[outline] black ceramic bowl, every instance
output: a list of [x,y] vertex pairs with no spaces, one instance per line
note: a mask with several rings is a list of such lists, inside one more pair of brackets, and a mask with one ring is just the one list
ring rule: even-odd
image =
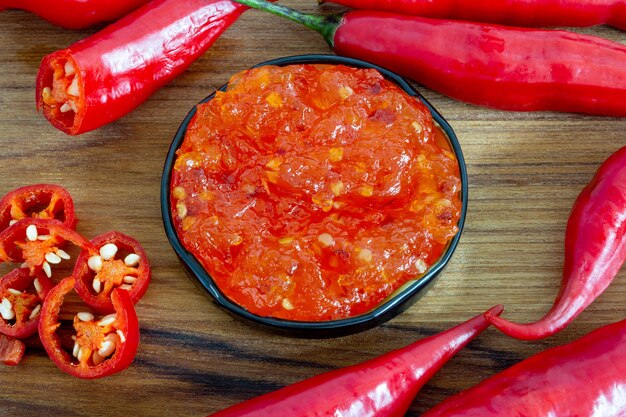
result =
[[[171,172],[176,156],[176,151],[183,142],[188,125],[196,111],[195,106],[184,120],[174,138],[168,153],[161,182],[161,205],[163,220],[167,237],[184,266],[190,278],[211,296],[218,306],[236,317],[244,319],[268,329],[295,336],[316,338],[341,336],[369,329],[391,319],[412,305],[427,289],[448,263],[458,243],[464,224],[467,207],[467,197],[468,189],[466,168],[460,145],[454,132],[446,121],[409,83],[399,76],[385,69],[363,61],[331,55],[302,55],[276,59],[259,64],[254,67],[269,65],[283,66],[295,64],[340,64],[353,67],[376,69],[410,95],[423,102],[431,111],[433,118],[446,135],[459,163],[462,185],[461,195],[462,201],[462,213],[458,224],[459,232],[450,242],[442,256],[420,277],[408,282],[374,309],[364,314],[344,319],[318,322],[304,322],[264,317],[253,314],[227,298],[220,290],[210,275],[196,258],[183,247],[174,228],[170,203],[170,186]],[[213,93],[200,103],[213,99]],[[223,92],[227,85],[220,88]]]

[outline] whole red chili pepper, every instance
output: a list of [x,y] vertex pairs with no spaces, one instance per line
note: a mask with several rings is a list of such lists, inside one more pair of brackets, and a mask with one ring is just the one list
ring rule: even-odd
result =
[[[403,417],[418,391],[445,363],[475,337],[488,327],[486,320],[480,315],[447,331],[415,343],[409,346],[358,365],[322,374],[276,391],[239,404],[212,415],[212,417],[266,417],[289,416],[308,416],[312,417],[339,416]],[[502,310],[502,306],[496,306],[489,311],[493,314],[499,314]]]
[[150,0],[0,0],[0,10],[7,8],[12,8],[24,10],[34,13],[46,20],[59,26],[70,29],[82,29],[102,22],[113,21],[127,14],[138,7],[148,2]]
[[425,17],[497,23],[508,25],[529,27],[554,26],[565,26],[582,27],[607,24],[626,30],[626,2],[622,0],[483,0],[479,1],[471,0],[326,0],[357,9],[385,11]]
[[603,327],[572,343],[547,350],[519,363],[508,369],[459,394],[449,398],[422,415],[422,417],[442,417],[446,416],[465,417],[518,417],[522,416],[543,417],[622,417],[626,415],[626,320]]
[[119,118],[133,110],[160,88],[180,74],[211,46],[221,33],[229,27],[246,8],[228,0],[154,0],[94,35],[67,48],[50,54],[43,59],[37,79],[37,106],[54,126],[68,134],[75,135],[95,129]]
[[551,310],[538,322],[527,324],[515,324],[498,317],[487,317],[498,329],[507,334],[520,339],[536,339],[549,336],[564,328],[600,295],[610,284],[626,259],[626,146],[617,151],[602,164],[592,180],[583,190],[574,203],[566,228],[563,278],[559,294]]
[[524,111],[553,110],[626,117],[626,46],[596,37],[566,32],[516,28],[457,21],[441,20],[372,11],[350,11],[345,14],[325,17],[304,14],[288,8],[258,0],[236,0],[240,3],[285,17],[318,31],[338,54],[372,62],[409,77],[437,91],[459,100],[500,109]]

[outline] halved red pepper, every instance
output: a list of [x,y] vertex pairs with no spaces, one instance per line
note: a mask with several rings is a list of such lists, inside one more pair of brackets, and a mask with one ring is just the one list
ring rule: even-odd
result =
[[146,291],[151,279],[151,269],[145,252],[140,243],[131,237],[118,232],[108,232],[91,240],[92,247],[82,251],[77,260],[73,273],[76,280],[76,291],[89,307],[100,313],[111,313],[114,307],[111,301],[111,293],[116,288],[127,290],[133,303],[137,303]]
[[21,340],[14,339],[0,333],[0,359],[5,365],[14,366],[18,364],[21,360],[24,354],[25,350],[25,345]]
[[12,271],[0,279],[0,332],[8,336],[19,339],[27,338],[36,333],[43,301],[48,292],[54,287],[53,283],[42,273],[32,277],[27,268],[20,268]]
[[7,8],[12,8],[24,10],[34,13],[46,20],[59,26],[69,29],[82,29],[102,22],[113,21],[125,15],[143,4],[147,3],[150,0],[34,0],[0,0],[0,10]]
[[74,229],[77,222],[72,197],[66,189],[60,186],[52,184],[37,184],[19,188],[12,191],[5,195],[0,201],[0,231],[4,230],[14,223],[22,219],[31,217],[35,218],[54,219],[61,221],[67,226]]
[[69,242],[83,249],[90,249],[94,246],[78,233],[57,220],[28,218],[19,221],[0,233],[0,262],[17,262],[22,263],[22,267],[29,267],[31,275],[43,270],[47,277],[52,276],[51,264],[57,264],[64,260],[70,259],[70,255],[61,248]]
[[133,361],[137,351],[139,342],[139,325],[132,301],[127,291],[116,289],[110,294],[115,313],[97,319],[91,312],[83,311],[76,313],[73,319],[74,334],[72,335],[73,345],[69,343],[67,350],[59,330],[61,326],[61,314],[65,296],[74,290],[75,278],[70,276],[64,279],[48,293],[43,305],[39,327],[39,335],[46,351],[58,368],[69,374],[80,378],[91,379],[108,376],[126,369]]

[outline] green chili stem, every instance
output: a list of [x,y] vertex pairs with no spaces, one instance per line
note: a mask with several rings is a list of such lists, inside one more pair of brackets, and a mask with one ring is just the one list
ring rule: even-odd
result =
[[303,25],[320,33],[332,48],[334,44],[333,40],[335,32],[339,25],[341,20],[341,15],[321,16],[303,13],[294,9],[268,2],[264,0],[233,0],[241,4],[273,14],[293,21]]

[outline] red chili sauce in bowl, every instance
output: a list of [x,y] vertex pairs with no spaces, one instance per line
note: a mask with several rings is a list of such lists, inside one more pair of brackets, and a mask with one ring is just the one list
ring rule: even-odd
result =
[[457,234],[462,207],[459,165],[445,137],[434,124],[429,109],[374,70],[330,65],[295,65],[283,67],[263,66],[233,76],[226,91],[217,93],[213,99],[198,106],[176,158],[170,181],[173,224],[184,247],[201,262],[225,296],[255,315],[301,321],[323,321],[352,317],[373,309],[406,282],[418,278],[441,256],[450,240]]

